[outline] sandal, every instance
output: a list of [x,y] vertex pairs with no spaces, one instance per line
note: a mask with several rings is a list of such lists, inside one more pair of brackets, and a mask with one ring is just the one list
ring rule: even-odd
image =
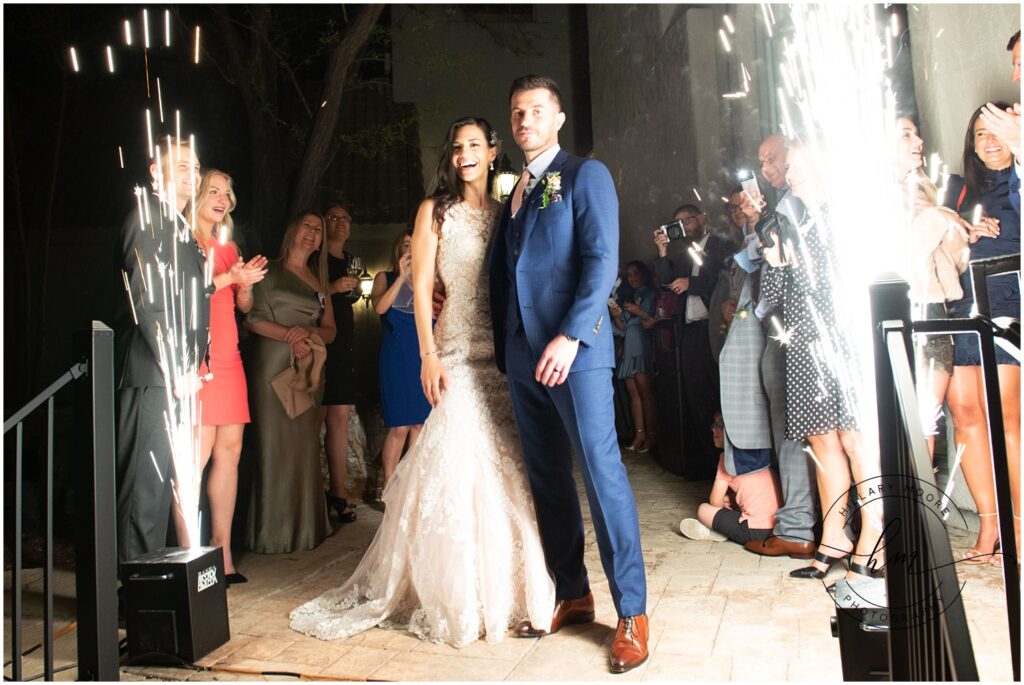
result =
[[832,566],[847,559],[849,555],[841,557],[832,557],[816,550],[814,554],[814,559],[820,563],[825,564],[827,568],[824,572],[812,565],[794,570],[789,573],[790,577],[801,579],[824,579]]
[[[961,563],[968,565],[975,565],[992,564],[997,566],[1001,566],[1001,554],[996,555],[1000,549],[1000,541],[997,540],[991,552],[987,552],[975,547],[971,547],[964,552],[961,557]],[[996,512],[987,514],[978,514],[980,518],[984,518],[997,516]]]
[[329,492],[325,492],[325,497],[329,514],[332,509],[335,510],[339,523],[347,523],[356,522],[357,518],[355,511],[348,511],[348,503],[346,499],[342,497],[337,497]]
[[635,436],[633,442],[625,448],[628,450],[641,452],[646,451],[644,433],[645,433],[644,429],[635,429]]

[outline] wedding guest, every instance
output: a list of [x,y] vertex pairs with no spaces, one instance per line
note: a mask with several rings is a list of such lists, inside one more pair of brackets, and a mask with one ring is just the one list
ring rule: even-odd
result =
[[[761,555],[808,559],[812,557],[819,506],[815,481],[815,467],[807,452],[805,440],[786,439],[787,382],[786,377],[786,348],[776,333],[785,317],[781,306],[764,295],[761,285],[765,269],[759,241],[756,237],[745,245],[747,249],[734,255],[733,260],[751,275],[751,307],[762,328],[764,342],[760,365],[760,382],[768,401],[772,441],[775,452],[784,504],[776,514],[777,522],[772,536],[763,541],[751,541],[744,546],[747,550]],[[804,211],[801,201],[791,193],[786,181],[786,143],[783,136],[774,133],[763,140],[757,149],[760,173],[779,199],[771,210],[787,218],[791,224],[798,221],[797,213]],[[749,227],[755,227],[768,207],[761,193],[742,192],[740,198],[740,205]],[[727,403],[722,403],[727,419],[726,431],[730,431],[730,413]]]
[[645,453],[657,446],[657,416],[651,374],[653,370],[653,354],[650,329],[655,325],[656,291],[651,287],[649,270],[642,261],[633,261],[627,265],[625,273],[630,292],[628,298],[611,311],[615,328],[623,333],[623,353],[617,372],[617,377],[624,380],[630,400],[631,412],[635,428],[635,437],[627,449]]
[[742,197],[742,188],[734,187],[730,192],[725,205],[726,222],[717,232],[733,244],[734,249],[738,249],[743,245],[744,237],[747,233],[747,221],[740,205]]
[[[172,448],[163,419],[168,408],[167,380],[159,362],[161,346],[158,330],[170,319],[162,298],[148,299],[147,271],[158,275],[161,263],[170,264],[169,272],[178,284],[204,283],[203,260],[193,240],[183,243],[175,235],[181,224],[170,218],[183,211],[200,179],[199,160],[188,142],[168,138],[159,155],[150,159],[151,192],[142,194],[140,208],[133,208],[122,225],[120,263],[128,292],[125,315],[119,318],[117,359],[121,373],[118,388],[117,447],[117,525],[118,563],[122,563],[165,547],[172,500],[171,479],[164,476],[173,472]],[[187,298],[180,320],[194,322],[193,326],[181,326],[182,343],[201,359],[206,353],[212,288],[198,287],[195,298]],[[176,395],[184,396],[187,387],[202,384],[196,380],[198,364],[188,378],[169,378]]]
[[360,301],[359,278],[348,274],[353,257],[344,247],[351,234],[352,217],[343,205],[335,203],[328,206],[325,213],[326,227],[327,291],[330,295],[336,330],[335,340],[327,346],[326,381],[321,411],[321,418],[327,422],[324,443],[330,477],[329,489],[325,494],[328,511],[334,511],[340,523],[354,522],[357,517],[347,502],[345,485],[347,470],[349,420],[356,400],[357,377],[354,365],[353,339],[354,329],[353,304]]
[[[987,107],[981,107],[973,113],[966,131],[963,156],[964,176],[954,175],[949,178],[945,202],[956,211],[973,215],[980,209],[982,217],[979,224],[972,226],[969,238],[971,260],[1020,252],[1020,205],[1013,202],[1012,196],[1019,191],[1019,178],[1014,167],[1014,154],[1010,146],[995,134],[983,115]],[[1002,558],[995,553],[999,537],[979,346],[976,335],[962,334],[954,336],[953,373],[950,385],[950,408],[953,416],[957,442],[965,445],[961,466],[982,520],[978,538],[964,558],[977,563],[989,560],[998,565]],[[996,346],[1000,397],[1013,505],[1015,534],[1019,552],[1020,523],[1020,363],[1000,347]],[[988,279],[990,317],[1020,317],[1020,296],[1018,275],[1008,274]],[[950,317],[969,317],[974,303],[969,269],[959,276],[964,296],[948,305]],[[994,108],[1003,111],[1009,109],[1007,103],[995,103]]]
[[[235,243],[230,240],[233,224],[231,213],[237,204],[231,177],[219,170],[209,169],[204,174],[195,196],[195,206],[188,205],[185,213],[197,245],[207,261],[216,291],[210,299],[210,344],[208,358],[200,367],[200,377],[209,377],[197,394],[197,430],[199,446],[199,474],[203,473],[212,455],[212,465],[206,477],[206,488],[209,501],[211,529],[210,545],[222,547],[227,584],[246,582],[246,577],[236,571],[231,552],[231,530],[237,494],[238,470],[244,427],[250,420],[246,380],[238,345],[238,330],[234,311],[249,312],[253,304],[252,287],[265,277],[267,260],[259,255],[244,263]],[[180,516],[176,518],[180,546],[199,545],[199,540],[188,540],[188,530]]]
[[713,414],[719,403],[717,368],[711,350],[708,328],[708,307],[722,267],[732,252],[731,245],[727,240],[708,232],[703,211],[695,205],[687,204],[676,209],[675,219],[682,222],[686,239],[673,241],[673,255],[669,257],[669,237],[659,230],[653,231],[658,253],[654,268],[658,283],[669,286],[673,292],[686,298],[679,315],[681,332],[679,343],[685,392],[683,433],[688,436],[687,449],[690,455],[691,472],[687,475],[692,478],[711,477],[715,468],[715,452],[709,428]]
[[407,445],[411,450],[431,409],[420,383],[421,364],[413,310],[413,294],[411,285],[412,243],[412,230],[404,230],[396,239],[392,245],[390,271],[376,274],[371,295],[374,309],[381,318],[383,327],[379,366],[381,399],[385,427],[388,431],[383,444],[382,455],[385,489]]
[[762,294],[783,307],[783,329],[788,337],[785,361],[787,390],[786,429],[788,439],[807,439],[816,461],[820,502],[830,505],[822,524],[822,536],[811,566],[790,572],[790,577],[823,579],[832,565],[847,559],[850,571],[836,588],[836,597],[855,591],[876,606],[886,606],[884,579],[875,576],[882,562],[876,550],[881,534],[881,508],[878,500],[856,506],[861,528],[855,545],[845,533],[846,518],[837,512],[847,511],[852,472],[855,482],[862,483],[878,475],[880,469],[878,452],[866,445],[858,423],[855,358],[849,347],[850,336],[836,310],[837,274],[831,223],[819,164],[812,151],[802,144],[788,145],[786,178],[791,191],[806,207],[796,224],[781,216],[787,242],[794,246],[784,254],[780,248],[784,239],[780,236],[763,252],[769,266],[762,277]]
[[[913,267],[909,279],[911,300],[915,307],[913,319],[947,319],[946,302],[961,299],[960,274],[967,268],[966,257],[967,233],[959,216],[946,208],[936,206],[938,190],[923,170],[923,142],[913,121],[908,116],[897,119],[897,136],[894,160],[896,179],[901,187],[904,206],[910,225]],[[922,407],[923,428],[930,454],[934,454],[936,423],[945,403],[953,366],[953,338],[948,335],[935,335],[918,341],[917,368],[918,397]]]
[[320,251],[318,261],[312,257],[321,248],[324,222],[320,214],[304,210],[290,220],[282,242],[281,257],[269,263],[267,275],[253,290],[254,303],[245,325],[257,335],[250,366],[250,402],[256,418],[256,430],[251,432],[255,469],[247,532],[247,547],[257,552],[278,553],[315,548],[330,533],[330,525],[322,488],[319,430],[321,424],[318,412],[312,408],[293,418],[289,417],[271,385],[272,379],[288,366],[292,357],[301,358],[311,353],[308,340],[315,333],[328,345],[336,335],[331,303],[325,295],[328,291],[325,251]]
[[[699,540],[728,538],[740,544],[753,540],[763,540],[771,536],[775,522],[775,514],[781,505],[781,493],[778,481],[770,466],[770,450],[761,450],[759,463],[749,463],[742,475],[730,475],[726,469],[724,452],[719,459],[717,473],[707,502],[699,505],[697,519],[688,518],[681,521],[680,532],[689,539]],[[716,413],[713,431],[716,447],[724,447],[724,426],[721,413]],[[712,531],[723,537],[715,536]]]

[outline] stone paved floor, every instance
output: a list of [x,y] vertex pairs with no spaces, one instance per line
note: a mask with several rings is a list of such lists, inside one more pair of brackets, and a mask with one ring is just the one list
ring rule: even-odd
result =
[[[360,505],[358,522],[340,528],[315,551],[287,555],[244,555],[238,565],[251,581],[228,592],[232,639],[197,664],[205,670],[132,666],[122,667],[122,680],[286,680],[299,679],[356,680],[775,680],[842,681],[838,642],[829,632],[833,606],[821,582],[791,580],[787,573],[805,562],[754,556],[733,543],[697,542],[681,538],[677,528],[680,518],[693,515],[708,491],[709,483],[688,483],[662,470],[645,455],[624,454],[638,503],[649,586],[648,592],[652,631],[649,662],[627,674],[614,676],[607,673],[606,660],[616,618],[588,522],[587,561],[597,602],[597,621],[591,625],[570,627],[538,641],[509,638],[495,646],[480,641],[460,650],[422,642],[404,633],[377,629],[343,640],[324,642],[290,631],[287,616],[291,608],[342,582],[357,563],[381,519],[379,511]],[[1010,680],[1011,674],[1004,601],[1000,573],[992,566],[957,566],[981,680]],[[35,578],[27,590],[26,648],[39,640],[38,611],[32,620],[31,595],[42,591],[39,571],[26,571],[26,579]],[[73,577],[67,574],[58,579],[58,615],[68,616],[73,604]],[[74,662],[74,632],[57,640],[57,666]],[[964,550],[973,538],[965,531],[952,530],[954,553]],[[25,674],[41,672],[39,652],[26,658]],[[75,669],[58,674],[58,679],[74,679]],[[5,641],[5,659],[9,659],[10,645]]]

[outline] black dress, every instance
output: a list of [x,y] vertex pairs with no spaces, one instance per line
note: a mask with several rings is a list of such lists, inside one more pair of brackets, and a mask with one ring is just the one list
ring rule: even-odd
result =
[[798,227],[786,226],[793,247],[792,264],[781,268],[766,266],[762,281],[762,295],[771,303],[782,307],[786,354],[786,438],[797,440],[834,431],[858,431],[856,416],[858,400],[855,390],[859,376],[849,342],[852,335],[847,326],[848,316],[836,310],[837,269],[827,210],[817,214],[805,213]]
[[[356,400],[357,378],[354,366],[353,337],[354,331],[353,304],[359,301],[360,297],[358,288],[349,293],[336,293],[331,295],[331,299],[336,328],[336,336],[333,342],[327,345],[327,357],[325,367],[326,381],[322,405],[353,405]],[[332,282],[347,275],[351,255],[345,250],[341,259],[328,253],[328,281]]]

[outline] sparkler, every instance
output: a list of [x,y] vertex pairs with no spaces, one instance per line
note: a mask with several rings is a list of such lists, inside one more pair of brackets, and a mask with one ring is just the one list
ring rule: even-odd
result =
[[106,53],[109,71],[112,75],[115,71],[114,61],[112,47],[108,44],[106,47]]
[[194,63],[198,65],[199,64],[200,48],[200,27],[197,25],[195,28],[194,55]]
[[120,168],[124,170],[124,162],[123,151],[122,146],[118,146],[118,153]]
[[130,47],[132,44],[132,38],[131,25],[130,21],[126,19],[124,23],[125,40],[126,46]]
[[165,47],[171,47],[171,25],[170,14],[169,10],[165,10],[164,16],[165,32]]
[[142,16],[143,30],[144,40],[143,44],[145,49],[148,50],[150,46],[149,33],[149,27],[148,12],[145,8],[142,11]]
[[69,55],[71,63],[72,70],[77,73],[79,72],[79,67],[76,50],[73,46],[69,48]]

